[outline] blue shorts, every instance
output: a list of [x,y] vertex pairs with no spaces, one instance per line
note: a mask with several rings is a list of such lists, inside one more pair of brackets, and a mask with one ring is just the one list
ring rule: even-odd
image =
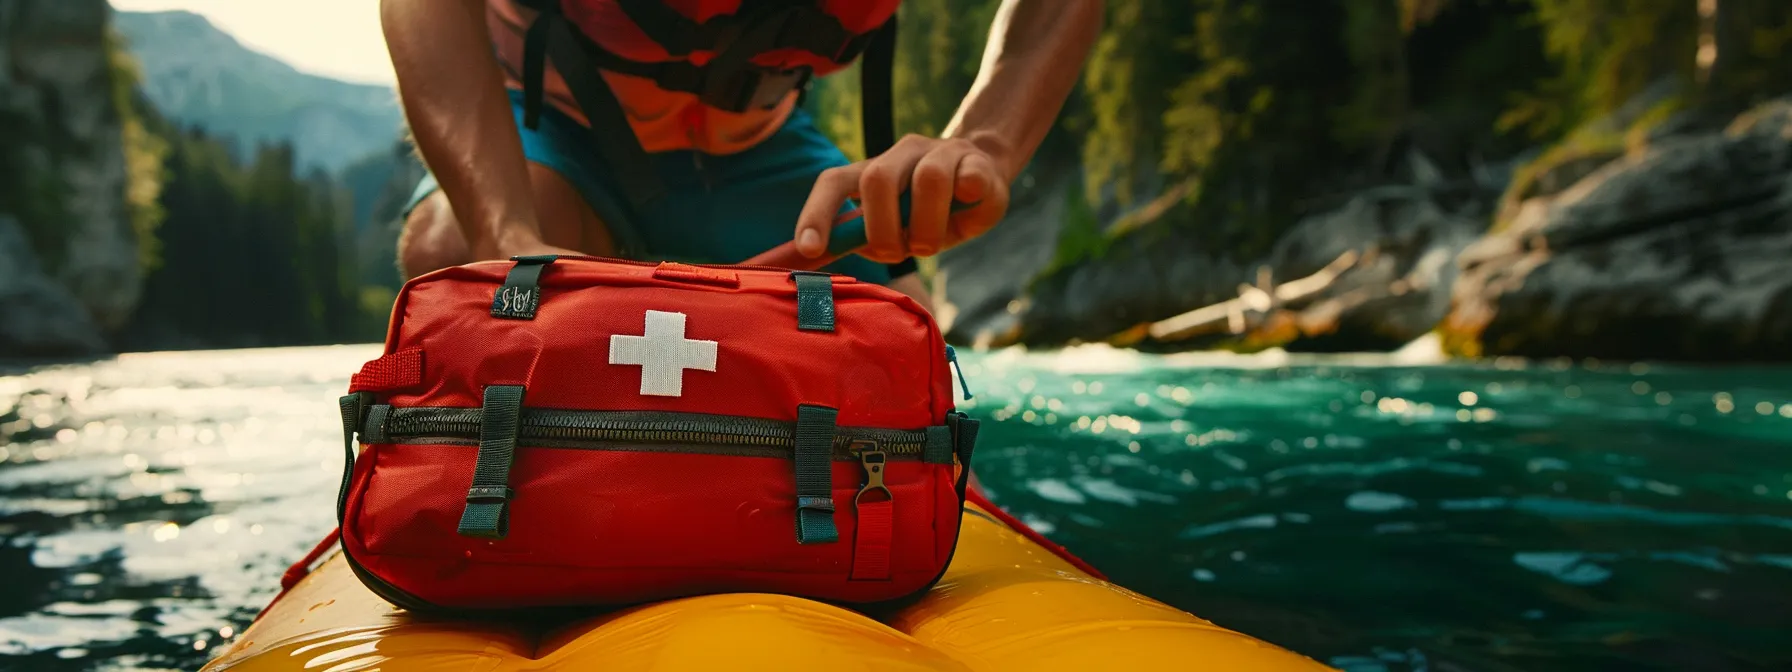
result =
[[[631,205],[593,145],[590,130],[551,106],[543,106],[536,131],[524,127],[522,93],[512,90],[510,96],[526,159],[556,171],[582,195],[618,244],[618,256],[699,263],[736,263],[792,240],[797,218],[820,172],[850,163],[843,153],[815,127],[811,115],[798,108],[774,135],[741,153],[719,156],[690,151],[673,151],[648,155],[668,191],[666,198],[639,212]],[[913,265],[888,266],[851,254],[822,269],[885,285]],[[423,177],[404,210],[404,215],[440,187],[431,174]]]

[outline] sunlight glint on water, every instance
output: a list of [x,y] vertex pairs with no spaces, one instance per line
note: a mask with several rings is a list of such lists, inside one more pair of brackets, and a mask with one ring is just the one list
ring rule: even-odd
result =
[[[1703,371],[1646,365],[1511,361],[1440,365],[1419,346],[1399,355],[1308,357],[1283,353],[1150,355],[1096,345],[1051,352],[1004,351],[960,355],[974,396],[961,406],[986,422],[975,466],[991,496],[1135,590],[1349,670],[1769,668],[1792,661],[1783,634],[1792,624],[1792,370]],[[0,377],[0,585],[0,668],[77,669],[196,666],[244,627],[277,588],[279,573],[329,528],[341,448],[334,403],[348,375],[378,348],[354,347],[133,355]]]

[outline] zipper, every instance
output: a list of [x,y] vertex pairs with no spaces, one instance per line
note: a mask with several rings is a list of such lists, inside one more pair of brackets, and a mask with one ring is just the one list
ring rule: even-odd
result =
[[[787,457],[795,447],[795,424],[791,422],[720,415],[662,412],[590,411],[523,408],[517,438],[521,444],[551,447],[654,450],[657,445],[676,445],[676,451],[741,456]],[[477,443],[483,410],[476,408],[416,407],[391,409],[386,416],[383,435],[392,443]],[[873,449],[893,459],[920,460],[926,449],[926,432],[877,428],[837,427],[832,441],[835,460],[858,461],[862,452]],[[379,428],[369,428],[371,434],[380,435]]]

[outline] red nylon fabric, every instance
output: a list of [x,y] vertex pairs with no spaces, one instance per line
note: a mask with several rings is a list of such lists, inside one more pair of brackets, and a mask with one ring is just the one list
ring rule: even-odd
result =
[[[653,450],[603,450],[534,446],[522,441],[510,472],[509,531],[502,540],[463,536],[457,530],[478,457],[476,446],[441,443],[369,444],[357,459],[347,494],[341,545],[366,574],[441,608],[503,608],[570,604],[617,605],[711,592],[776,592],[858,604],[894,599],[925,589],[941,574],[958,539],[961,497],[955,488],[959,466],[891,456],[883,476],[893,501],[867,511],[852,504],[867,477],[857,460],[831,461],[837,543],[798,544],[795,532],[796,481],[792,459]],[[419,384],[380,396],[376,402],[401,407],[480,407],[486,385],[523,385],[525,407],[601,411],[674,411],[793,421],[801,403],[833,407],[841,426],[910,430],[943,425],[954,403],[940,330],[922,307],[892,289],[834,277],[835,331],[799,331],[794,283],[786,270],[701,267],[687,277],[656,272],[662,267],[565,257],[544,268],[535,320],[492,318],[491,300],[512,264],[485,262],[438,271],[409,282],[397,301],[387,351],[427,350],[429,366]],[[647,310],[685,314],[685,338],[716,342],[715,370],[684,369],[680,396],[642,395],[643,366],[608,363],[613,335],[642,336]],[[857,581],[862,566],[882,578]]]
[[890,557],[893,532],[892,500],[860,502],[856,505],[858,529],[856,533],[851,577],[855,580],[883,580],[888,578],[890,573]]
[[736,288],[739,284],[738,273],[725,269],[709,268],[674,262],[662,262],[655,268],[654,277],[662,279],[701,282]]
[[[677,60],[632,22],[615,0],[563,0],[564,14],[587,35],[611,52],[631,60],[649,62]],[[818,4],[822,10],[838,19],[846,30],[858,33],[868,32],[880,26],[896,13],[900,0],[820,0]],[[819,76],[834,72],[845,67],[828,58],[797,49],[780,49],[755,56],[751,61],[762,66],[789,68],[808,66]],[[665,4],[699,23],[738,12],[741,0],[664,0]],[[698,64],[705,63],[717,54],[707,51],[695,51],[686,59]]]

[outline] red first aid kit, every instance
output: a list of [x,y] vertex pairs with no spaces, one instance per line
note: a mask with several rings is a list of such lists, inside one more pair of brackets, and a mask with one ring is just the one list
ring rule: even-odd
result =
[[365,585],[395,605],[421,611],[617,605],[716,592],[774,592],[850,604],[892,601],[920,594],[939,579],[955,550],[977,423],[955,409],[953,357],[927,310],[894,290],[842,276],[756,267],[640,263],[587,257],[520,257],[444,269],[410,281],[397,298],[383,355],[356,374],[341,405],[348,463],[338,507],[342,550]]

